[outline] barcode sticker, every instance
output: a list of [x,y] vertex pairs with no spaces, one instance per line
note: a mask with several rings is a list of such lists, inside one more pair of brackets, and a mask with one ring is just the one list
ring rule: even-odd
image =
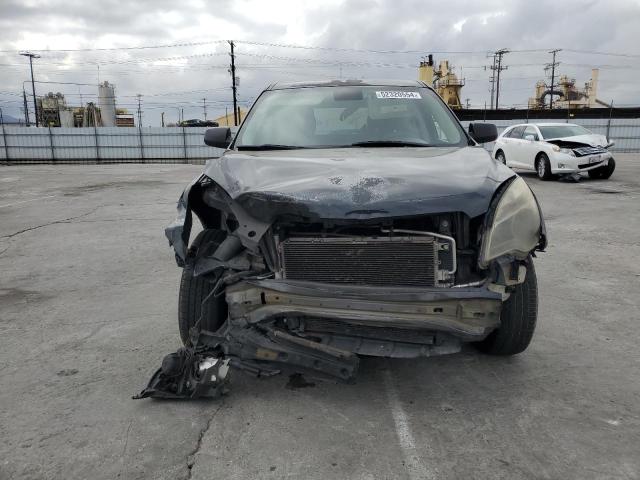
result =
[[376,97],[382,99],[421,99],[421,96],[419,92],[411,91],[376,91]]

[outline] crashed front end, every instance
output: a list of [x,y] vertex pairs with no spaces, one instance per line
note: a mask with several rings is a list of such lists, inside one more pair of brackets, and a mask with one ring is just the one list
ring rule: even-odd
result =
[[613,157],[609,149],[615,144],[612,142],[607,142],[604,136],[599,142],[590,143],[575,141],[570,138],[564,139],[560,138],[556,139],[547,140],[547,143],[551,144],[555,157],[554,159],[555,163],[552,169],[554,174],[567,174],[582,173],[597,169],[601,169],[608,166]]
[[[485,213],[473,216],[461,211],[430,212],[420,215],[384,215],[374,211],[358,211],[353,218],[322,218],[294,199],[278,194],[253,194],[234,199],[210,177],[202,175],[187,188],[178,203],[178,218],[165,232],[175,250],[178,265],[191,268],[193,275],[206,277],[214,286],[211,295],[224,295],[228,309],[228,320],[215,333],[195,326],[190,330],[190,344],[170,357],[138,398],[215,396],[223,392],[229,366],[263,378],[285,372],[349,382],[355,379],[359,355],[412,358],[459,352],[462,343],[481,341],[500,325],[500,309],[515,285],[524,281],[531,253],[546,246],[546,232],[537,201],[524,181],[514,175],[502,182],[492,195]],[[188,248],[194,211],[205,229],[225,230],[226,236],[217,248]]]

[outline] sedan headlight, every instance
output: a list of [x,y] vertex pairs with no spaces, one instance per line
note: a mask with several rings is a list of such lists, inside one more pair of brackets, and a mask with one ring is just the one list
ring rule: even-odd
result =
[[557,145],[552,145],[552,149],[553,151],[563,153],[568,155],[575,156],[575,154],[573,150],[569,148],[564,148],[560,147]]
[[560,148],[560,152],[571,156],[575,156],[575,154],[573,150],[572,149],[564,148]]
[[536,199],[527,184],[522,178],[518,177],[506,189],[498,200],[483,237],[479,261],[481,267],[486,268],[491,260],[506,254],[510,254],[523,259],[540,243],[541,221],[540,211]]

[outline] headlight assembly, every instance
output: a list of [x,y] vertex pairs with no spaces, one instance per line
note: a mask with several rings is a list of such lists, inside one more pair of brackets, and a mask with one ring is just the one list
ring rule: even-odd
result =
[[571,156],[575,156],[575,154],[573,150],[568,148],[560,148],[560,152]]
[[489,211],[488,223],[483,237],[479,260],[479,264],[482,268],[486,268],[491,260],[506,254],[510,254],[523,259],[539,244],[541,232],[541,216],[537,202],[533,194],[524,180],[518,176],[506,189],[498,200],[492,215]]
[[563,148],[557,145],[553,144],[552,147],[552,149],[553,151],[563,153],[568,155],[575,156],[575,154],[573,150],[569,148]]

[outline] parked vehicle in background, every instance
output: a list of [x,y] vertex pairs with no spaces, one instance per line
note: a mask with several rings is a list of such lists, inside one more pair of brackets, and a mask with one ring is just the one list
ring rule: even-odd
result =
[[220,125],[216,122],[212,121],[206,121],[198,119],[191,119],[189,120],[185,120],[179,123],[179,126],[186,127],[217,127]]
[[615,170],[615,161],[608,149],[612,145],[605,136],[593,133],[580,125],[564,123],[531,123],[510,126],[496,140],[493,152],[494,158],[510,167],[536,171],[540,179],[549,180],[558,175],[585,172],[593,179],[608,179]]

